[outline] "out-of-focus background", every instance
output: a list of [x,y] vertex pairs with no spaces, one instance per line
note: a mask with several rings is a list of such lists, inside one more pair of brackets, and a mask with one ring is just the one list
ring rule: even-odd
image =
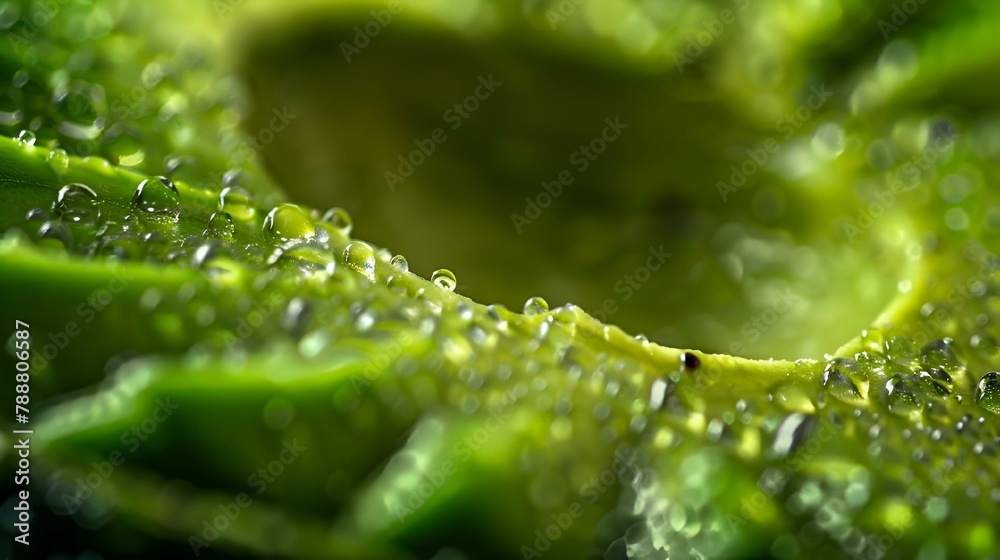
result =
[[[865,162],[829,163],[865,139],[844,130],[852,109],[866,120],[885,119],[883,93],[859,89],[860,71],[881,56],[880,75],[864,79],[889,83],[908,68],[920,47],[899,33],[883,37],[877,21],[892,14],[891,2],[655,2],[570,0],[547,2],[403,2],[393,11],[388,4],[307,3],[260,8],[239,38],[244,72],[256,106],[251,128],[266,125],[277,106],[305,116],[263,152],[268,167],[295,198],[319,207],[343,206],[354,216],[359,235],[406,255],[412,270],[427,277],[435,268],[448,267],[458,276],[458,291],[474,299],[518,308],[528,296],[540,295],[553,305],[573,302],[599,318],[664,344],[755,357],[819,357],[863,328],[896,292],[904,260],[860,251],[844,234],[843,219],[856,220],[858,183],[837,172]],[[909,34],[951,13],[929,5],[910,18]],[[767,138],[775,140],[775,153],[759,152]],[[623,123],[619,134],[606,129],[612,121]]]

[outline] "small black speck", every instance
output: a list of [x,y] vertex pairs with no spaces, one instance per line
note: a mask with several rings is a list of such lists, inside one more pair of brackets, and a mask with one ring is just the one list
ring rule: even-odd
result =
[[701,364],[700,360],[697,356],[690,352],[683,352],[680,357],[686,371],[692,371],[698,368]]

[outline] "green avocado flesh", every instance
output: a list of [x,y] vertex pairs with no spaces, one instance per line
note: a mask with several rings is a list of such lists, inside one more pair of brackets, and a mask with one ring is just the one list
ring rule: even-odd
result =
[[[9,539],[0,554],[43,558],[625,559],[782,558],[1000,558],[1000,375],[1000,217],[999,6],[991,2],[721,0],[662,3],[625,0],[335,2],[55,0],[0,4],[0,306],[4,403],[25,403],[30,421],[3,415],[4,510],[12,536],[20,491],[30,489],[30,545]],[[22,429],[30,429],[30,487],[19,471]]]

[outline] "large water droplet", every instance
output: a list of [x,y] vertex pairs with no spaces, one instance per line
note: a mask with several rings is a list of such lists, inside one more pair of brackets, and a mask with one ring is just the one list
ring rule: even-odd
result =
[[293,204],[283,203],[272,209],[265,218],[263,226],[263,232],[270,241],[283,242],[295,239],[302,240],[314,237],[316,232],[313,224],[307,213],[300,207]]
[[347,211],[342,208],[334,207],[327,211],[322,218],[323,221],[330,224],[345,236],[350,234],[352,227],[352,220]]
[[35,145],[36,137],[33,131],[27,130],[22,130],[15,139],[19,145],[24,146],[31,146]]
[[542,297],[535,296],[528,299],[525,303],[523,309],[523,313],[526,315],[537,315],[545,313],[549,311],[549,305]]
[[939,368],[949,375],[956,375],[962,370],[962,364],[957,355],[954,341],[950,338],[943,338],[931,341],[924,346],[921,352],[921,362],[927,368]]
[[824,371],[823,384],[827,392],[832,396],[840,400],[849,404],[853,404],[862,399],[862,394],[858,387],[855,383],[851,376],[857,366],[855,361],[844,358],[834,358],[827,366]]
[[896,413],[905,415],[919,409],[921,403],[918,394],[918,383],[915,377],[910,374],[897,374],[888,380],[885,385],[887,392],[887,401],[889,410]]
[[345,247],[344,254],[344,260],[349,267],[361,273],[371,281],[375,281],[375,257],[373,249],[365,243],[361,242],[354,242]]
[[232,241],[235,234],[235,225],[232,216],[225,212],[216,212],[211,215],[208,221],[206,229],[203,234],[205,236],[212,236],[227,241]]
[[244,188],[237,186],[230,186],[223,189],[220,193],[220,209],[237,219],[243,220],[247,220],[253,217],[255,213],[255,207],[251,196]]
[[92,225],[99,216],[96,193],[89,186],[79,183],[73,183],[63,186],[59,191],[53,209],[64,221],[86,225]]
[[132,203],[142,211],[150,214],[162,216],[177,215],[180,203],[180,195],[172,182],[165,177],[159,176],[143,180],[138,186],[132,198]]
[[440,269],[435,271],[434,271],[431,277],[431,281],[440,288],[453,292],[457,284],[456,276],[449,270],[445,269]]
[[953,382],[952,377],[943,369],[939,367],[930,367],[929,369],[920,372],[918,378],[922,387],[926,389],[929,394],[940,396],[945,396],[951,393]]
[[391,265],[401,271],[406,272],[408,271],[408,263],[406,259],[403,255],[396,255],[391,258],[390,263]]
[[983,376],[977,385],[976,390],[976,402],[982,407],[995,414],[1000,414],[1000,372],[990,372]]

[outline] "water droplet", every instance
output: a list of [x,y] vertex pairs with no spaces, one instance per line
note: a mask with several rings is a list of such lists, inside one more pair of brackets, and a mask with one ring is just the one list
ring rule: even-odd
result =
[[344,254],[344,260],[349,267],[361,273],[371,281],[375,281],[375,257],[373,249],[365,243],[361,242],[354,242],[345,247]]
[[457,280],[454,274],[450,270],[444,269],[434,271],[431,277],[431,281],[440,288],[453,292],[457,284]]
[[295,239],[303,240],[315,237],[315,228],[307,213],[298,205],[283,203],[275,207],[269,212],[264,221],[263,228],[264,234],[272,241],[284,242]]
[[390,263],[392,266],[404,272],[408,272],[408,263],[406,259],[403,255],[396,255],[391,258]]
[[942,338],[931,341],[924,346],[921,352],[921,361],[924,366],[928,368],[939,368],[944,371],[946,375],[955,375],[962,369],[962,364],[957,355],[954,341],[950,338]]
[[323,216],[322,219],[325,222],[330,224],[343,234],[345,236],[350,234],[352,227],[352,220],[348,212],[342,208],[338,207],[330,208]]
[[976,390],[976,402],[989,411],[995,414],[1000,414],[1000,372],[990,372],[983,376],[977,385]]
[[251,196],[244,188],[237,186],[230,186],[222,189],[220,193],[220,209],[237,219],[244,220],[251,219],[255,214],[256,210]]
[[35,145],[36,137],[33,131],[27,130],[22,130],[15,139],[19,145],[24,146],[31,146]]
[[100,215],[97,206],[97,195],[89,186],[79,183],[72,183],[64,186],[59,190],[53,209],[64,221],[86,225],[92,225]]
[[661,409],[665,401],[668,387],[668,383],[666,379],[657,379],[652,382],[650,393],[650,398],[649,403],[650,409],[656,411]]
[[289,301],[285,310],[281,317],[281,323],[282,327],[296,338],[300,338],[305,334],[309,319],[312,311],[311,306],[307,301],[296,296]]
[[777,429],[772,447],[773,452],[779,456],[785,456],[791,453],[806,440],[811,429],[815,418],[811,415],[804,414],[796,412],[789,415],[783,420]]
[[25,216],[25,219],[29,221],[45,221],[49,219],[49,213],[45,210],[41,208],[35,208],[28,211]]
[[824,371],[823,384],[828,393],[839,400],[852,405],[863,398],[860,390],[851,377],[848,372],[852,372],[852,368],[851,363],[855,369],[857,365],[855,361],[844,358],[836,358],[827,365]]
[[909,365],[917,356],[917,351],[915,346],[909,338],[901,335],[896,335],[885,342],[885,354],[888,359],[902,365]]
[[887,392],[887,401],[889,410],[896,413],[905,415],[919,409],[921,403],[917,391],[917,381],[912,374],[897,374],[888,380],[885,385]]
[[932,394],[941,396],[945,396],[951,393],[953,382],[952,377],[943,369],[939,367],[932,367],[919,373],[919,380],[922,386]]
[[833,358],[823,371],[823,385],[829,394],[836,398],[849,404],[853,404],[868,396],[868,382],[865,378],[857,362],[849,358]]
[[63,173],[68,169],[69,161],[69,157],[65,149],[60,148],[56,148],[51,150],[46,159],[52,169],[58,173]]
[[203,234],[205,236],[213,236],[226,241],[232,241],[235,234],[235,225],[232,216],[225,212],[215,212],[210,217],[206,229]]
[[218,254],[219,245],[217,241],[212,240],[201,245],[195,250],[192,256],[192,266],[197,269],[201,269]]
[[543,314],[549,311],[549,305],[542,297],[535,296],[528,299],[525,303],[523,309],[523,313],[526,315],[538,315]]
[[243,184],[247,184],[250,178],[246,171],[241,168],[234,168],[226,171],[223,175],[222,180],[222,184],[227,187],[234,187]]
[[138,186],[132,198],[132,203],[141,210],[150,214],[167,216],[171,215],[176,216],[180,203],[180,195],[172,182],[165,177],[158,176],[143,180]]
[[71,249],[73,245],[73,238],[72,233],[66,225],[60,222],[49,221],[43,223],[38,230],[38,236],[42,239],[55,239],[61,242],[66,249]]
[[970,339],[970,345],[977,350],[991,357],[1000,352],[1000,342],[995,338],[989,335],[983,334],[975,334]]

